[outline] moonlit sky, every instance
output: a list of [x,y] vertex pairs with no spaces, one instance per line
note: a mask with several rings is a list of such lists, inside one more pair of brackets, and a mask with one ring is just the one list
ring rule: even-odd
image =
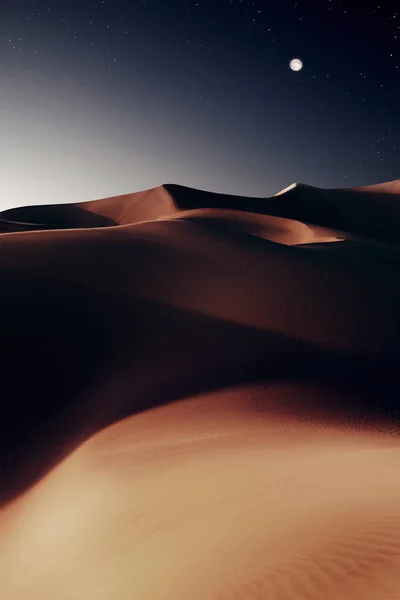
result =
[[[76,202],[136,191],[169,182],[220,192],[258,196],[270,196],[295,181],[323,187],[349,187],[400,178],[400,10],[382,0],[367,0],[360,10],[355,2],[334,0],[163,0],[63,0],[54,1],[0,0],[0,123],[1,131],[0,176],[1,191],[0,210],[23,204]],[[292,58],[300,58],[305,66],[297,73],[288,68]]]

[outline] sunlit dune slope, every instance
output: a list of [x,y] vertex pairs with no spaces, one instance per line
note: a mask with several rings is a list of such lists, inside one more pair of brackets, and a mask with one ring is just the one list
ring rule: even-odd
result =
[[[306,413],[315,405],[334,400],[334,395],[311,385],[238,386],[141,413],[102,431],[81,446],[25,496],[11,506],[0,518],[0,575],[2,598],[44,600],[69,599],[107,600],[111,597],[171,600],[178,598],[308,600],[312,599],[377,600],[397,597],[400,591],[400,486],[398,478],[399,446],[395,431],[319,419]],[[350,401],[344,393],[341,400]]]

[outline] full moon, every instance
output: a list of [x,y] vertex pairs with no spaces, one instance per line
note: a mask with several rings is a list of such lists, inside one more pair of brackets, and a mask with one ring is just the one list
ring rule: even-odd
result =
[[290,68],[294,71],[300,71],[303,67],[303,63],[300,59],[296,58],[290,61]]

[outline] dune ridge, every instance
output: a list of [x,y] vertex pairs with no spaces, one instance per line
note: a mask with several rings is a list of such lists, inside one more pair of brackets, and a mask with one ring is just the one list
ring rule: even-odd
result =
[[333,229],[395,245],[399,244],[400,234],[399,215],[400,180],[355,188],[323,189],[303,184],[293,184],[269,198],[252,198],[214,193],[173,184],[167,184],[148,190],[86,202],[71,204],[26,207],[10,209],[0,213],[0,231],[11,231],[13,221],[16,227],[54,228],[99,227],[126,225],[170,217],[179,218],[180,213],[197,209],[224,209],[285,218],[325,228]]
[[356,188],[326,190],[297,183],[266,199],[231,196],[169,184],[131,194],[73,204],[21,207],[0,212],[1,418],[0,425],[0,597],[5,600],[107,600],[111,598],[147,600],[307,600],[311,599],[380,600],[400,597],[400,485],[398,475],[400,452],[400,357],[397,325],[400,305],[400,184],[400,180]]

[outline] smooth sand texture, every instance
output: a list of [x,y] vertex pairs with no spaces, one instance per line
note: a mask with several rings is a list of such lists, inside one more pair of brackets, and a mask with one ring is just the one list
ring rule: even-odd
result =
[[400,599],[399,307],[400,190],[398,181],[354,190],[323,190],[299,184],[267,199],[224,196],[173,185],[119,197],[72,205],[14,209],[0,213],[1,348],[0,373],[2,417],[0,424],[0,598],[6,600],[131,600],[217,600]]

